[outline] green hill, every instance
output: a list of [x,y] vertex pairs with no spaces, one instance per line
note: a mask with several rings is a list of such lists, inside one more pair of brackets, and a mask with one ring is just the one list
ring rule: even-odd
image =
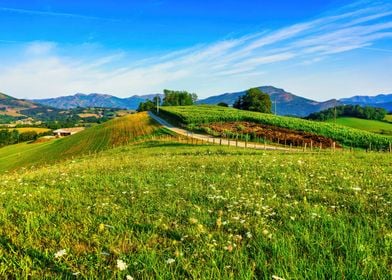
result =
[[278,128],[282,128],[294,131],[304,132],[325,137],[325,138],[334,140],[340,144],[352,147],[367,148],[371,146],[378,149],[388,149],[391,138],[361,130],[331,123],[319,122],[290,117],[277,116],[270,114],[265,114],[228,108],[218,106],[204,105],[199,106],[193,106],[161,107],[162,115],[174,122],[184,125],[191,129],[200,129],[206,124],[216,123],[215,124],[230,122],[248,122],[270,126],[269,129]]
[[92,127],[81,132],[71,136],[42,143],[34,143],[32,144],[24,143],[8,146],[0,149],[0,170],[8,170],[23,166],[29,166],[63,160],[72,157],[94,153],[127,143],[156,133],[160,133],[161,129],[160,126],[150,119],[146,113],[138,113],[140,114],[129,115],[109,121],[103,124]]
[[[336,123],[340,125],[342,125],[353,128],[368,131],[374,133],[392,136],[392,124],[390,123],[379,121],[362,119],[350,117],[339,117],[341,118],[337,118]],[[335,120],[330,120],[327,122],[333,123],[334,121]]]

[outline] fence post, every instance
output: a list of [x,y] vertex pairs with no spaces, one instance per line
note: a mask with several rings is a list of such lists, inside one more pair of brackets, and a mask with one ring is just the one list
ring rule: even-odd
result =
[[222,145],[222,138],[220,138],[219,145]]
[[264,137],[264,150],[266,150],[266,139]]
[[336,143],[334,141],[333,143],[333,152],[335,152],[336,147]]
[[310,149],[312,153],[313,150],[313,140],[311,140],[310,145]]

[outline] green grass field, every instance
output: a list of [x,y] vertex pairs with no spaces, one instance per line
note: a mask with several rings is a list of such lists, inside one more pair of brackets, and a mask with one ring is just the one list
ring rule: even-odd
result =
[[97,152],[118,146],[124,145],[130,141],[134,141],[155,134],[160,134],[160,126],[155,123],[145,113],[126,116],[112,120],[100,125],[98,125],[71,136],[42,143],[23,143],[4,147],[0,149],[0,171],[5,171],[24,166],[29,167],[39,164],[50,163],[85,154],[93,154]]
[[[392,124],[380,121],[362,119],[350,117],[340,117],[342,118],[337,118],[336,123],[340,125],[344,125],[345,126],[363,130],[375,133],[392,136]],[[332,123],[335,121],[333,120],[328,121]]]
[[13,145],[0,149],[0,264],[0,279],[132,279],[242,279],[374,279],[391,279],[392,256],[392,166],[390,153],[340,152],[303,153],[255,150],[222,146],[181,144],[172,140],[154,140],[150,137],[165,132],[144,113],[116,119],[69,137],[44,143]]
[[386,115],[384,120],[389,121],[387,122],[392,122],[392,114],[388,115]]
[[125,146],[105,151],[91,158],[86,156],[49,166],[0,175],[0,194],[3,198],[0,207],[0,278],[64,279],[77,277],[83,279],[124,279],[127,275],[140,279],[269,279],[275,276],[290,279],[391,279],[392,232],[391,205],[392,168],[390,155],[377,153],[330,153],[312,154],[256,151],[215,146],[189,146],[185,144],[158,141]]

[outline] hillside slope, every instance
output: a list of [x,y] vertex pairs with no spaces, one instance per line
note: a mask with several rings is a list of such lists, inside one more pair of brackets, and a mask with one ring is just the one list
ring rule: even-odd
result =
[[[340,117],[336,119],[336,123],[342,125],[349,127],[363,130],[375,133],[392,136],[392,123],[384,122],[383,121],[369,120],[351,117]],[[334,122],[334,120],[329,120],[330,124]]]
[[[291,93],[287,92],[283,89],[278,88],[271,86],[262,86],[258,88],[270,96],[273,103],[273,110],[274,112],[275,103],[276,101],[276,113],[279,115],[287,115],[303,117],[307,116],[311,113],[326,109],[332,107],[336,104],[339,104],[339,102],[335,102],[335,100],[331,100],[323,102],[319,102],[298,96]],[[209,104],[214,105],[223,102],[232,105],[238,98],[246,93],[246,91],[240,91],[242,92],[226,93],[211,97],[198,101],[198,104]]]
[[57,161],[86,154],[94,153],[111,148],[115,146],[119,146],[138,139],[155,133],[159,133],[161,127],[156,123],[145,113],[138,113],[140,114],[129,115],[109,121],[103,124],[92,127],[74,135],[49,142],[32,144],[24,143],[5,147],[0,149],[0,170],[8,170],[23,166],[29,166]]
[[198,106],[183,106],[161,107],[161,113],[171,120],[181,124],[187,125],[191,129],[200,129],[203,124],[237,122],[242,121],[271,126],[277,128],[283,128],[295,131],[300,131],[322,136],[327,138],[332,139],[342,145],[353,147],[367,148],[371,146],[374,148],[384,149],[388,149],[391,141],[390,137],[380,135],[360,130],[333,124],[306,120],[291,117],[277,116],[270,114],[266,114],[255,112],[240,110],[218,106],[206,105],[200,105]]

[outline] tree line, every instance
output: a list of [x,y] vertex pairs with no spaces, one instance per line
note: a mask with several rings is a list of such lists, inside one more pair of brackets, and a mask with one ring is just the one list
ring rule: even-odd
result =
[[141,102],[138,107],[137,111],[141,112],[142,111],[147,111],[154,110],[156,109],[156,105],[158,104],[162,106],[186,106],[195,104],[197,100],[197,95],[194,93],[190,93],[186,91],[177,91],[165,89],[164,92],[163,100],[162,101],[160,96],[158,96],[154,97],[152,101],[148,99],[144,102]]
[[[176,91],[164,89],[164,93],[163,100],[158,96],[154,97],[153,100],[147,100],[139,104],[137,111],[146,111],[155,110],[157,105],[158,104],[162,106],[182,106],[193,105],[197,100],[197,95],[194,93],[190,93],[186,91]],[[233,106],[234,108],[265,113],[271,113],[271,109],[272,105],[269,95],[263,92],[258,88],[250,88],[244,95],[239,97],[235,102]],[[228,107],[228,104],[222,102],[216,105]]]
[[52,132],[51,131],[42,133],[37,133],[36,131],[32,131],[20,132],[19,131],[15,129],[11,130],[7,129],[1,129],[0,132],[0,147],[28,141],[33,141],[42,136],[52,134]]
[[318,112],[310,114],[306,119],[324,121],[332,119],[336,117],[354,117],[363,119],[374,120],[378,120],[380,121],[384,119],[387,113],[386,109],[381,108],[369,107],[370,106],[363,107],[359,105],[343,105],[334,107]]

